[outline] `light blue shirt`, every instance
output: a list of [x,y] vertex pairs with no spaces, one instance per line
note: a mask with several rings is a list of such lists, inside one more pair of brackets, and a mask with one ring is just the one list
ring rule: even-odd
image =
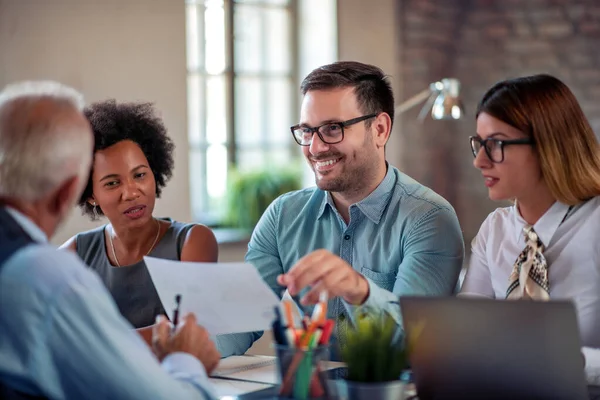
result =
[[45,234],[28,218],[12,209],[7,210],[36,243],[19,250],[3,265],[0,276],[0,378],[20,391],[56,399],[206,399],[214,397],[203,366],[195,357],[184,353],[174,353],[166,357],[161,365],[141,338],[120,314],[111,297],[98,277],[83,265],[77,256],[68,251],[58,251],[48,244]]
[[[388,311],[401,328],[401,315],[397,302],[399,296],[410,295],[443,296],[455,292],[464,254],[463,238],[457,217],[451,205],[440,196],[388,164],[387,172],[381,183],[368,197],[350,206],[347,225],[337,210],[330,194],[317,188],[310,188],[285,194],[272,203],[257,224],[249,244],[246,261],[254,265],[267,283],[279,295],[282,289],[276,282],[277,276],[288,271],[304,256],[317,249],[326,249],[338,255],[366,278],[369,284],[369,295],[361,310]],[[353,317],[357,308],[340,299],[332,299],[329,304],[329,318],[338,318],[343,315]]]

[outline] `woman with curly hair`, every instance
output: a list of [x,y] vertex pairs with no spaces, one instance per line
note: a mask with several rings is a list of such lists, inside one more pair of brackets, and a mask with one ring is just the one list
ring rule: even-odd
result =
[[[204,262],[216,262],[218,257],[217,243],[211,230],[203,225],[177,222],[169,218],[158,218],[153,215],[156,200],[172,175],[174,146],[163,123],[149,103],[117,103],[114,99],[89,105],[84,112],[92,127],[95,138],[93,165],[86,188],[79,202],[81,208],[93,221],[105,215],[109,224],[76,235],[61,246],[75,251],[89,267],[97,272],[114,298],[123,316],[136,328],[145,328],[154,324],[157,315],[166,314],[143,260],[144,255],[173,260]],[[150,343],[151,329],[139,329],[140,334]]]

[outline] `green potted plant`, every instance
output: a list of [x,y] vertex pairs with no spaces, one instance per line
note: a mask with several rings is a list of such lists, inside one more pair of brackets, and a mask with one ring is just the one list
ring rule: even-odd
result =
[[281,195],[301,188],[301,173],[298,169],[291,167],[270,167],[249,171],[231,170],[227,191],[227,201],[224,221],[224,225],[230,227],[251,231],[271,202]]
[[389,314],[385,313],[376,316],[365,314],[356,317],[356,327],[348,323],[345,343],[341,349],[341,356],[347,367],[347,378],[338,382],[338,386],[346,395],[349,400],[359,400],[388,399],[398,400],[404,398],[404,384],[400,379],[402,372],[408,367],[408,357],[403,341],[397,339],[397,325]]

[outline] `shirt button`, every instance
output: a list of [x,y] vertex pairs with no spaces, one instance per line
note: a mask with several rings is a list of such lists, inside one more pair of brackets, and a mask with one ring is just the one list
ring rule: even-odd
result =
[[345,235],[344,238],[346,240],[348,240],[352,237],[349,235]]

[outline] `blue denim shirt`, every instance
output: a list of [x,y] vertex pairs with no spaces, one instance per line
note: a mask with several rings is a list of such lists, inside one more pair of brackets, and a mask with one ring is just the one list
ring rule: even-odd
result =
[[[392,166],[388,166],[386,176],[376,189],[366,198],[350,207],[350,219],[347,225],[336,209],[330,193],[314,188],[287,193],[273,202],[261,218],[254,231],[249,245],[246,261],[254,265],[268,285],[279,295],[283,289],[276,282],[277,276],[290,270],[300,258],[317,249],[326,249],[337,254],[368,279],[370,295],[360,308],[365,311],[370,309],[390,312],[400,328],[402,324],[399,307],[396,303],[399,296],[408,295],[440,296],[453,294],[456,290],[464,254],[463,237],[455,211],[445,199]],[[338,298],[329,300],[329,319],[352,318],[357,308]],[[336,328],[337,336],[342,332]]]

